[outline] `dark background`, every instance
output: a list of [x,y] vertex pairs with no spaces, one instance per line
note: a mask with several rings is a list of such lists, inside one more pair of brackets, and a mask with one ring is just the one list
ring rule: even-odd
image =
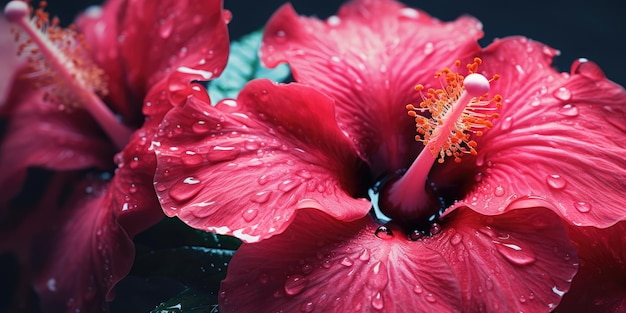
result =
[[[626,4],[621,0],[555,0],[521,0],[517,1],[495,0],[405,0],[404,3],[415,8],[419,8],[444,21],[450,21],[464,14],[469,14],[481,20],[484,26],[485,38],[480,42],[483,47],[496,38],[514,35],[522,35],[549,45],[561,51],[561,55],[555,59],[555,67],[562,71],[568,71],[572,62],[580,57],[585,57],[599,64],[609,79],[626,86]],[[233,19],[230,24],[231,38],[235,39],[262,26],[276,9],[287,1],[281,0],[225,0],[224,6],[233,13]],[[291,0],[293,5],[299,14],[312,15],[325,18],[335,13],[344,0]],[[54,15],[58,15],[66,24],[75,18],[77,13],[90,5],[103,2],[96,0],[49,0],[49,11]],[[7,0],[0,0],[4,4]]]

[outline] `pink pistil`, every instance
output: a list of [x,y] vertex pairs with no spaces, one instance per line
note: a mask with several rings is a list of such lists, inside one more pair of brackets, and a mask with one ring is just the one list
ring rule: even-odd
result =
[[80,78],[75,67],[71,66],[72,62],[70,58],[56,47],[29,19],[29,8],[27,3],[22,1],[11,1],[5,7],[4,13],[8,21],[14,23],[27,33],[30,39],[39,49],[39,51],[46,60],[54,73],[64,84],[69,91],[91,115],[104,130],[119,150],[125,147],[132,133],[132,130],[123,125],[120,121],[101,99],[93,91],[84,80]]

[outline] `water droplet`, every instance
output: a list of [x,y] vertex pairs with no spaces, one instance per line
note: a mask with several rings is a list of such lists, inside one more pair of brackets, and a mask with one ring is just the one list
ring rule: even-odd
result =
[[258,192],[257,193],[252,196],[251,196],[250,200],[253,202],[261,204],[264,203],[266,203],[269,199],[271,195],[271,191],[267,190],[262,191]]
[[527,301],[526,297],[522,295],[523,296],[520,296],[519,300],[521,303],[525,303]]
[[385,240],[393,238],[393,232],[388,227],[384,226],[379,226],[376,230],[375,232],[375,236],[381,239],[385,239]]
[[596,80],[600,80],[606,77],[600,67],[595,63],[585,58],[581,58],[575,61],[574,61],[571,67],[571,75],[579,74],[588,78]]
[[508,117],[504,119],[501,124],[501,128],[504,132],[505,131],[511,128],[512,124],[512,117]]
[[534,107],[536,107],[540,105],[541,103],[541,99],[539,97],[535,96],[534,95],[531,99],[530,105]]
[[131,183],[129,187],[128,192],[131,194],[133,194],[137,192],[137,188],[136,184],[132,183]]
[[180,181],[172,186],[169,191],[169,195],[173,200],[181,202],[186,201],[196,196],[203,188],[203,186],[200,181],[193,177],[188,177],[181,181]]
[[314,303],[312,302],[306,302],[302,304],[300,308],[301,312],[309,313],[314,311],[315,307]]
[[303,291],[309,282],[310,281],[303,276],[301,275],[292,275],[286,279],[284,286],[284,289],[287,294],[292,296],[298,294]]
[[360,260],[363,261],[368,261],[370,258],[370,253],[368,249],[364,249],[359,257]]
[[259,100],[262,102],[267,102],[269,100],[268,91],[264,89],[263,89],[260,94],[259,96]]
[[462,240],[462,235],[458,234],[460,233],[455,233],[450,239],[450,243],[453,245],[458,245]]
[[496,250],[505,258],[512,263],[519,265],[525,265],[533,263],[536,259],[534,252],[529,248],[524,248],[518,244],[500,242],[498,241],[493,241],[496,245]]
[[575,201],[574,206],[579,212],[584,213],[588,213],[591,209],[591,205],[585,202],[576,202]]
[[331,26],[337,26],[341,23],[341,19],[337,16],[335,15],[331,15],[327,20],[328,25]]
[[429,232],[430,230],[430,234],[433,235],[439,234],[442,230],[442,228],[440,224],[436,223],[432,223]]
[[203,120],[198,120],[200,121],[196,121],[192,126],[192,131],[196,133],[197,134],[205,134],[209,132],[210,131],[210,127],[208,123],[207,125],[207,122]]
[[171,17],[166,19],[161,19],[160,22],[159,33],[160,37],[164,39],[168,38],[171,34],[173,30],[174,25],[174,21]]
[[354,261],[348,257],[344,257],[340,263],[342,265],[348,267],[352,266],[354,263]]
[[371,302],[372,308],[373,308],[377,310],[382,310],[384,307],[384,300],[382,294],[379,292],[377,292],[375,296],[372,298]]
[[253,208],[252,208],[245,211],[244,212],[242,216],[245,221],[248,222],[252,221],[258,214],[258,210]]
[[423,288],[421,286],[417,285],[415,285],[413,289],[413,292],[417,294],[421,294],[423,292]]
[[135,156],[134,156],[129,163],[130,168],[133,169],[137,168],[138,167],[140,163],[139,161],[139,157]]
[[285,192],[289,192],[291,191],[300,185],[301,185],[301,181],[299,180],[293,180],[287,179],[278,185],[278,189],[281,191]]
[[312,176],[310,172],[307,170],[303,169],[296,172],[296,175],[305,179],[309,179],[313,177]]
[[577,116],[579,114],[579,110],[578,109],[575,105],[571,104],[565,104],[560,108],[556,111],[560,114],[564,116],[573,117]]
[[180,157],[183,164],[192,166],[201,164],[203,161],[203,156],[193,151],[187,151],[180,156]]
[[556,99],[563,101],[567,101],[571,100],[572,96],[571,91],[565,87],[561,87],[556,90],[555,90],[553,94]]
[[409,240],[414,241],[416,241],[422,238],[425,235],[419,230],[415,229],[409,233]]
[[402,8],[400,11],[400,15],[407,18],[416,19],[419,17],[419,12],[416,10],[412,8]]
[[567,185],[567,181],[559,175],[554,174],[546,177],[546,181],[548,185],[552,188],[557,189],[562,189]]
[[498,197],[500,197],[504,195],[505,193],[504,188],[501,186],[499,186],[494,189],[494,195]]
[[267,284],[269,280],[269,275],[265,273],[261,273],[259,276],[259,282],[262,284]]
[[431,42],[427,42],[425,45],[424,50],[424,54],[429,55],[427,54],[431,54],[434,50],[434,44]]
[[218,162],[230,161],[236,159],[240,154],[240,149],[235,147],[213,146],[207,155],[207,159],[211,162],[217,163]]
[[256,141],[254,140],[249,139],[251,140],[247,140],[244,145],[245,149],[252,151],[258,150],[260,148],[260,144]]
[[385,288],[389,280],[387,270],[385,264],[378,260],[372,267],[370,271],[369,279],[367,281],[368,286],[375,290],[380,290]]
[[426,301],[431,302],[429,303],[433,303],[436,302],[436,298],[435,298],[432,293],[431,295],[429,292],[429,294],[425,296]]

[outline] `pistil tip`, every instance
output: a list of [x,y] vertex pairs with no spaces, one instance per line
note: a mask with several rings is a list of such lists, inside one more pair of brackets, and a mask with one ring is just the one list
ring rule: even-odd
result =
[[11,1],[5,6],[4,13],[6,19],[10,22],[16,22],[22,19],[29,14],[29,8],[27,3],[23,1]]
[[467,93],[473,97],[478,97],[483,95],[489,92],[490,88],[489,82],[485,76],[475,73],[473,73],[464,78],[463,84]]

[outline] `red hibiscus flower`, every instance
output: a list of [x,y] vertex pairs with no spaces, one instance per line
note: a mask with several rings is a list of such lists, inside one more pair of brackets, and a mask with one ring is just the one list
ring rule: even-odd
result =
[[[28,66],[17,73],[2,111],[8,122],[0,148],[0,180],[3,228],[0,248],[15,250],[22,266],[24,280],[31,280],[46,312],[84,311],[88,312],[107,311],[103,299],[112,300],[114,284],[128,273],[135,255],[130,238],[163,217],[152,184],[156,160],[150,144],[158,123],[177,98],[177,92],[193,80],[206,80],[219,75],[225,66],[228,52],[227,14],[222,8],[222,1],[166,1],[112,0],[102,8],[92,9],[78,18],[76,29],[64,30],[40,8],[32,13],[25,2],[11,1],[5,9],[6,19],[13,23],[19,48],[28,60]],[[43,168],[51,172],[48,180],[32,175],[29,179],[44,185],[44,197],[31,199],[34,191],[26,181],[28,169]]]
[[[219,297],[223,312],[272,311],[297,312],[335,312],[358,311],[410,312],[547,311],[554,309],[569,288],[579,260],[560,219],[576,224],[605,227],[624,219],[626,211],[622,205],[625,175],[623,109],[626,91],[607,80],[593,62],[576,62],[571,74],[557,72],[549,66],[556,50],[520,37],[499,40],[483,50],[475,42],[482,34],[479,22],[467,16],[448,24],[392,1],[355,0],[341,8],[339,14],[324,21],[297,16],[290,6],[282,7],[267,24],[261,54],[268,66],[288,61],[297,83],[280,86],[264,80],[251,81],[234,100],[224,100],[213,107],[202,92],[194,93],[183,106],[172,109],[165,117],[159,131],[174,135],[155,138],[157,161],[156,188],[166,214],[178,217],[195,228],[236,236],[245,242],[231,262]],[[468,80],[456,73],[456,59],[468,62]],[[380,215],[367,215],[373,205],[393,219],[383,226]],[[408,102],[413,113],[415,123],[405,115]],[[426,148],[415,142],[415,127]]]

